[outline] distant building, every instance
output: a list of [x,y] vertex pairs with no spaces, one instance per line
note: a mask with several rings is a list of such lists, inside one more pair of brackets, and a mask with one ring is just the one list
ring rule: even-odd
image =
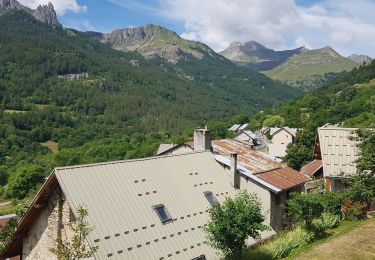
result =
[[323,176],[325,180],[326,190],[331,191],[342,191],[344,187],[343,181],[344,175],[351,175],[356,173],[356,164],[355,162],[358,157],[358,153],[355,141],[348,139],[353,134],[355,134],[356,128],[343,128],[327,124],[325,126],[318,128],[318,134],[315,146],[314,159],[322,160]]
[[[250,192],[255,192],[261,200],[263,208],[267,218],[267,221],[273,229],[277,231],[281,230],[286,223],[283,217],[285,211],[283,206],[288,198],[291,192],[300,192],[304,191],[304,183],[310,180],[309,177],[283,165],[281,160],[266,154],[253,150],[250,145],[231,139],[215,140],[211,141],[208,129],[195,129],[194,142],[186,142],[183,144],[177,145],[161,154],[177,154],[181,152],[189,152],[199,151],[203,149],[212,151],[216,160],[225,168],[229,177],[237,176],[235,186],[239,188],[248,190]],[[231,173],[231,154],[237,154],[237,171],[238,175]],[[197,138],[202,138],[202,140],[197,140]],[[204,148],[201,144],[205,144]]]
[[[220,259],[218,252],[205,243],[206,235],[203,229],[209,220],[208,208],[214,203],[223,202],[226,197],[234,197],[237,192],[233,186],[232,179],[208,150],[181,155],[174,155],[132,160],[56,168],[36,196],[18,227],[10,245],[5,250],[5,257],[22,255],[22,259],[57,259],[50,251],[58,237],[68,238],[72,235],[66,227],[77,218],[76,209],[82,204],[88,211],[88,223],[95,228],[89,235],[87,243],[93,247],[98,246],[98,250],[92,259]],[[276,233],[271,228],[261,234],[266,238]],[[233,161],[232,168],[237,176],[236,162]],[[256,242],[252,239],[248,239],[249,245]]]
[[234,139],[239,141],[244,142],[252,146],[257,146],[261,144],[261,140],[256,134],[249,130],[243,130],[237,134],[234,138]]
[[294,143],[295,138],[298,130],[297,128],[281,127],[282,128],[276,127],[274,128],[269,128],[266,132],[266,133],[270,138],[270,143],[268,144],[269,152],[270,155],[278,157],[284,157],[286,154],[286,149],[288,144]]
[[249,124],[234,124],[233,126],[228,129],[228,130],[233,132],[235,133],[239,133],[244,130],[245,130],[248,125]]

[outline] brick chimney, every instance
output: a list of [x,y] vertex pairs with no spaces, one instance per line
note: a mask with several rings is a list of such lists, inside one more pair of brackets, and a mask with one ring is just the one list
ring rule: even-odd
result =
[[232,179],[231,183],[234,188],[239,189],[240,187],[240,176],[238,172],[237,171],[237,153],[231,153],[230,156],[230,171]]
[[211,150],[211,142],[210,131],[209,131],[206,126],[205,128],[196,128],[194,131],[194,151],[200,151]]

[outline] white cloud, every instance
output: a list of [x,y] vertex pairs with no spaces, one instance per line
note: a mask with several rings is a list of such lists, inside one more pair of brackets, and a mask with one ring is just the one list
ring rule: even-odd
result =
[[[375,8],[375,1],[369,0],[358,0],[354,2],[350,0],[322,0],[310,7],[300,7],[292,0],[217,0],[213,1],[207,0],[159,0],[159,6],[155,9],[155,4],[149,5],[161,16],[183,23],[185,30],[181,36],[188,39],[202,41],[218,51],[225,49],[231,41],[242,41],[255,40],[269,47],[277,49],[294,48],[303,45],[313,48],[319,48],[327,45],[331,45],[344,55],[348,55],[353,52],[370,54],[375,57],[375,17],[372,12]],[[119,3],[123,0],[111,0]]]
[[66,11],[81,12],[86,12],[88,8],[84,5],[79,5],[76,0],[18,0],[20,3],[30,8],[34,9],[38,7],[40,5],[46,5],[50,2],[53,4],[56,12],[58,16],[64,15]]
[[64,23],[64,27],[69,28],[73,28],[80,31],[97,31],[97,28],[96,28],[91,24],[89,20],[85,19],[80,19],[68,18],[70,19],[66,19]]

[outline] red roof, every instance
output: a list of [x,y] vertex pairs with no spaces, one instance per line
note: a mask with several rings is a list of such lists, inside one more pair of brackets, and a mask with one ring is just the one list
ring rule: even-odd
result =
[[213,140],[212,142],[213,152],[221,155],[225,157],[230,158],[231,153],[238,153],[238,164],[242,166],[252,173],[267,171],[273,169],[282,167],[283,165],[275,159],[268,155],[254,150],[250,146],[232,139],[224,139],[220,140]]
[[295,170],[289,167],[282,167],[284,168],[279,168],[263,172],[258,173],[254,174],[260,179],[282,190],[287,190],[299,185],[301,185],[310,180],[310,179],[307,175],[302,174]]
[[316,159],[303,167],[302,168],[300,171],[301,174],[305,174],[311,176],[313,176],[322,166],[322,160],[320,160]]

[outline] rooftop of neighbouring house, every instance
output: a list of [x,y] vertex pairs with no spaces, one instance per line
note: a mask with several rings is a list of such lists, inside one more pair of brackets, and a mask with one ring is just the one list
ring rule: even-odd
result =
[[6,224],[12,219],[17,217],[16,214],[10,214],[6,215],[0,216],[0,230],[5,227]]
[[213,140],[212,143],[213,152],[229,158],[231,153],[238,153],[238,164],[239,164],[246,168],[249,172],[253,173],[265,171],[280,167],[282,166],[281,160],[275,157],[270,156],[266,154],[255,150],[251,148],[251,146],[235,140],[231,139],[224,139],[220,140]]
[[310,179],[307,175],[302,174],[295,170],[289,167],[284,167],[282,168],[278,168],[263,172],[257,173],[256,172],[255,176],[268,183],[273,185],[281,190],[288,190],[293,188],[294,187],[301,185],[310,180]]
[[283,129],[289,133],[293,136],[295,137],[298,130],[299,130],[298,128],[282,127],[273,127],[275,128],[270,128],[269,131],[270,135],[272,136],[276,133],[282,130]]
[[323,167],[322,162],[322,160],[316,159],[301,168],[300,173],[305,174],[312,177],[317,171]]
[[318,128],[318,141],[316,151],[318,147],[318,154],[315,155],[315,157],[321,157],[324,171],[324,176],[332,176],[334,177],[342,174],[343,173],[350,174],[354,174],[356,171],[356,165],[355,161],[358,157],[358,153],[356,145],[356,141],[350,140],[350,136],[355,134],[356,128],[344,128],[327,124],[325,126]]

